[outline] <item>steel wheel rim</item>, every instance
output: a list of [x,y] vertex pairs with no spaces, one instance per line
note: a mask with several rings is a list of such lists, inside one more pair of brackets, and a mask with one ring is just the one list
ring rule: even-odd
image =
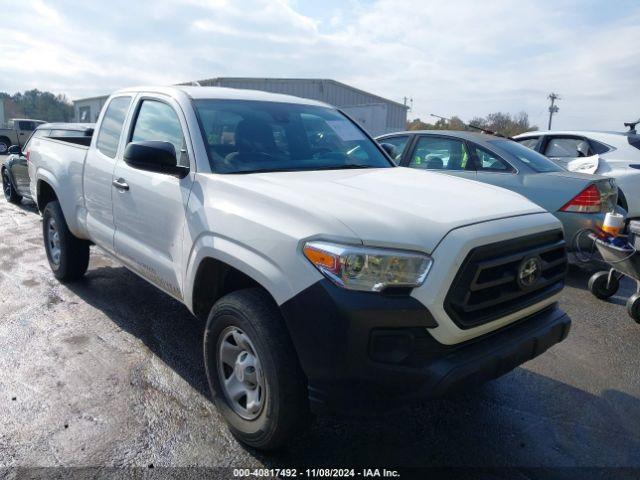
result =
[[4,143],[0,143],[0,154],[4,154],[8,150],[8,146]]
[[250,339],[242,330],[234,326],[229,326],[220,333],[217,347],[218,373],[221,388],[228,403],[236,414],[247,420],[255,420],[261,413],[264,406],[266,394],[265,382],[260,360]]
[[60,238],[55,219],[51,217],[48,221],[47,228],[47,246],[50,256],[52,263],[57,266],[60,264],[61,249],[60,246]]
[[3,190],[4,194],[8,199],[11,195],[11,184],[7,174],[6,170],[2,172],[2,176]]

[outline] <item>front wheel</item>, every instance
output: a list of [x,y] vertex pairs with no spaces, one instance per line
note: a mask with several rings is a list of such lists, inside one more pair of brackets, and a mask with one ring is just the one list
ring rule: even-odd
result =
[[218,300],[209,314],[204,337],[204,355],[207,376],[215,404],[227,422],[231,432],[238,440],[252,447],[267,450],[279,448],[308,423],[309,409],[305,377],[277,306],[267,292],[259,288],[252,288],[231,293]]
[[3,191],[5,198],[8,202],[17,204],[21,202],[22,197],[17,193],[9,176],[7,169],[3,167],[2,172],[2,179]]
[[88,268],[89,258],[89,242],[75,237],[69,230],[58,200],[47,204],[43,212],[43,237],[47,256],[50,267],[57,279],[63,282],[76,280],[82,277]]

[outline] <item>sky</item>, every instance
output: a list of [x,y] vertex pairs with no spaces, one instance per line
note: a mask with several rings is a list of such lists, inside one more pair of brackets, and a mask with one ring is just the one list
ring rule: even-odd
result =
[[33,88],[66,94],[70,99],[106,94],[121,87],[144,84],[168,84],[215,77],[331,78],[402,103],[405,96],[414,100],[408,117],[431,121],[430,114],[457,115],[466,120],[493,112],[528,112],[532,123],[546,129],[549,92],[560,94],[559,112],[554,118],[553,129],[623,129],[622,123],[640,118],[640,2],[636,0],[516,0],[511,1],[351,0],[132,0],[86,1],[0,0],[0,11],[9,12],[0,36],[0,91],[12,93]]

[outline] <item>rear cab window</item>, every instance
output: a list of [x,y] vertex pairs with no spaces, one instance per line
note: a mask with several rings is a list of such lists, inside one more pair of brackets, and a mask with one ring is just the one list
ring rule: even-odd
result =
[[124,123],[131,101],[131,96],[114,97],[109,104],[103,117],[97,137],[96,148],[103,154],[111,158],[115,158],[121,136]]

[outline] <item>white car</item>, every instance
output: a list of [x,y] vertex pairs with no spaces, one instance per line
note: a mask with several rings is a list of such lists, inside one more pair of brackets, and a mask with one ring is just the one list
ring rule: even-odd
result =
[[538,131],[525,133],[514,137],[516,141],[543,154],[571,171],[601,175],[614,178],[619,189],[618,202],[621,207],[628,211],[628,218],[640,218],[640,136],[633,129],[627,132],[583,131]]
[[237,437],[253,447],[276,448],[305,423],[309,409],[361,411],[419,397],[439,396],[455,387],[474,384],[503,374],[565,339],[572,321],[557,305],[568,264],[561,223],[543,208],[509,190],[451,176],[397,167],[366,132],[335,108],[318,102],[262,92],[204,87],[151,87],[118,91],[105,104],[89,147],[62,139],[37,138],[30,149],[29,164],[32,192],[42,213],[44,245],[52,272],[61,281],[79,280],[87,270],[91,243],[110,253],[125,266],[187,306],[205,324],[204,363],[215,403]]

